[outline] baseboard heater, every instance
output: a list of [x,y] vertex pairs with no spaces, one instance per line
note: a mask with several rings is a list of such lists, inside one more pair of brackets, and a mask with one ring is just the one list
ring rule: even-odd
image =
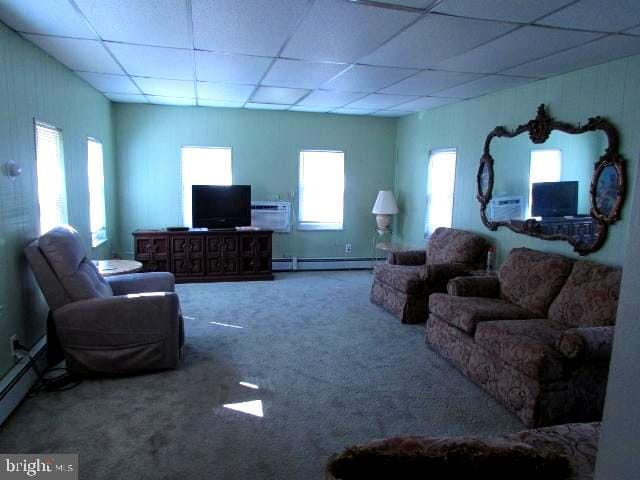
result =
[[273,271],[288,271],[311,270],[363,270],[372,269],[375,262],[381,260],[369,257],[343,258],[301,258],[294,257],[290,258],[282,258],[272,259],[272,265]]
[[[0,381],[0,426],[24,398],[38,379],[31,359],[26,354]],[[46,334],[31,348],[30,353],[31,357],[44,371],[46,359]]]

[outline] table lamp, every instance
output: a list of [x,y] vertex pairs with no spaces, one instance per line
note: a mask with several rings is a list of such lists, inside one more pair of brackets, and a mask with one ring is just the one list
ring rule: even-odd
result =
[[390,230],[392,215],[399,213],[399,211],[393,192],[390,190],[384,190],[379,192],[371,213],[376,214],[376,219],[377,229],[380,234]]

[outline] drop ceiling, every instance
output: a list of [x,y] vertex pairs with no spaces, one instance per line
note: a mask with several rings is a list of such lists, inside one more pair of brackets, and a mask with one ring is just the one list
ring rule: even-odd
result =
[[471,98],[640,52],[640,0],[399,0],[363,1],[337,0],[0,0],[0,20],[64,64],[114,102],[244,108],[398,117]]

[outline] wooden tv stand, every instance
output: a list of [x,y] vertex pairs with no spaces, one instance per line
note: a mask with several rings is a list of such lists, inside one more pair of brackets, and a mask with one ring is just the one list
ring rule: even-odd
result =
[[137,230],[133,232],[134,241],[135,259],[143,264],[143,271],[167,271],[174,274],[177,283],[251,280],[272,280],[272,231],[267,230],[249,231],[237,231],[233,229],[209,230],[170,231],[163,230]]

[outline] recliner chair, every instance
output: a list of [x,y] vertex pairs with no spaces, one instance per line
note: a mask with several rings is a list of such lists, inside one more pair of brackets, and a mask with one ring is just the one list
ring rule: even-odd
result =
[[67,225],[50,230],[25,248],[25,254],[51,311],[48,336],[49,348],[61,347],[68,372],[78,375],[119,375],[174,368],[178,366],[184,341],[184,329],[178,296],[174,291],[175,280],[172,274],[166,272],[130,274],[104,278],[87,256],[78,232]]

